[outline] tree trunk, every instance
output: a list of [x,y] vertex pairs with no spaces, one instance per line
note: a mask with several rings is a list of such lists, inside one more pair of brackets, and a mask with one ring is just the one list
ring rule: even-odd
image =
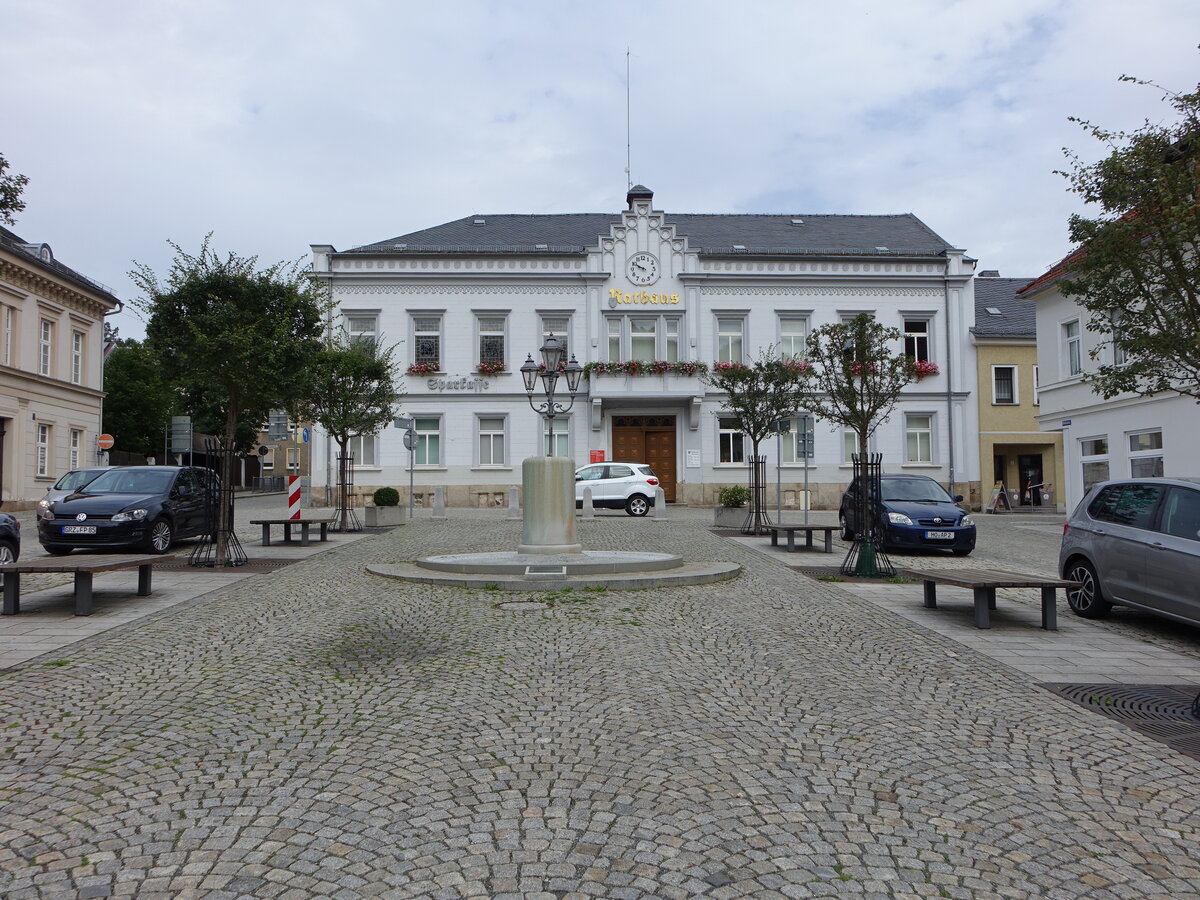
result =
[[[214,566],[224,568],[228,559],[228,538],[233,529],[232,512],[232,504],[224,501],[232,496],[232,466],[224,464],[230,457],[222,456],[219,468],[220,489],[217,506],[216,531],[214,537],[215,557]],[[236,437],[237,416],[232,404],[226,415],[223,443],[226,448],[233,447]]]

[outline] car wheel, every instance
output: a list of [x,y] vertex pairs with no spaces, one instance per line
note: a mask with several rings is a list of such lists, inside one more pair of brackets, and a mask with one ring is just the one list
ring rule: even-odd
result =
[[1078,583],[1078,587],[1067,589],[1068,603],[1073,612],[1082,617],[1094,619],[1106,617],[1111,611],[1113,605],[1104,599],[1098,576],[1092,564],[1084,560],[1074,560],[1066,572],[1066,579]]
[[970,555],[973,549],[974,548],[952,548],[952,554],[959,557],[965,557]]
[[7,541],[0,541],[0,564],[9,564],[17,561],[17,552],[14,545]]
[[839,522],[841,529],[841,539],[847,541],[853,541],[856,533],[848,527],[847,521],[844,515],[839,515]]
[[626,501],[625,508],[628,514],[632,516],[639,517],[646,516],[650,508],[649,501],[644,496],[638,495],[633,495]]
[[160,517],[151,524],[145,543],[145,548],[148,552],[160,554],[167,552],[171,545],[173,538],[173,532],[170,522]]

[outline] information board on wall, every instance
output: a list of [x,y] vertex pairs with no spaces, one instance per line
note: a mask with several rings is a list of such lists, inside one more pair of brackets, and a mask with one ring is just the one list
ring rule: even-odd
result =
[[599,463],[605,461],[605,450],[590,450],[590,463]]

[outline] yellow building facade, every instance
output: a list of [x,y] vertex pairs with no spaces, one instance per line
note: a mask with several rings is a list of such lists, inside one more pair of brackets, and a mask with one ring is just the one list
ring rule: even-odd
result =
[[[1008,506],[1062,509],[1064,475],[1061,433],[1041,431],[1036,417],[1039,412],[1036,327],[1033,303],[1017,297],[1016,291],[1031,279],[1007,279],[985,270],[976,281],[976,325],[972,331],[977,359],[980,472],[985,486],[1003,484]],[[984,490],[984,508],[995,502],[995,491]]]

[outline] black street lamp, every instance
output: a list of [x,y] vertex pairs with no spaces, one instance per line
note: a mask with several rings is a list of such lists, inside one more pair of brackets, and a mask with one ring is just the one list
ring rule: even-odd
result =
[[[549,421],[550,438],[547,456],[554,456],[554,438],[553,421],[556,416],[568,412],[573,406],[583,371],[574,356],[563,366],[564,349],[561,341],[551,333],[539,351],[542,361],[541,365],[534,362],[530,353],[520,370],[531,408]],[[565,379],[570,401],[565,406],[554,398],[560,373]],[[542,389],[546,402],[534,403],[535,382],[539,377],[542,382]]]

